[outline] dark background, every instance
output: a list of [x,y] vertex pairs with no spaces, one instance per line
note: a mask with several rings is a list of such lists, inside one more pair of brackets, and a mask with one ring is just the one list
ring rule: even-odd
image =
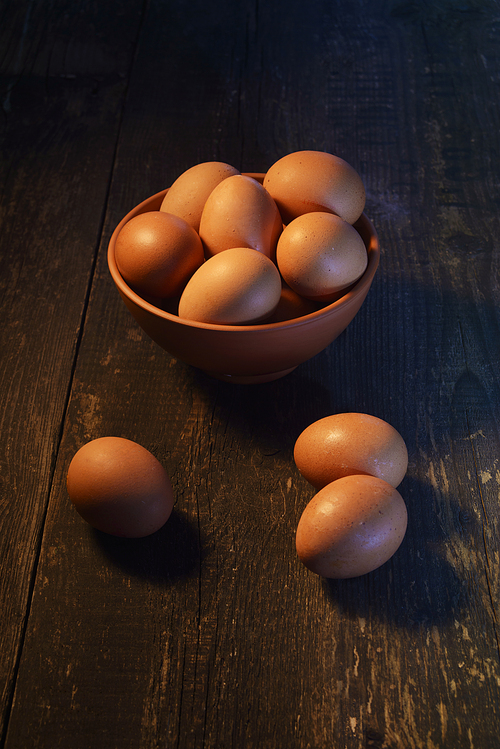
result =
[[[499,184],[500,2],[392,0],[238,2],[2,0],[0,9],[0,747],[7,749],[299,748],[488,749],[500,747],[499,578]],[[170,185],[182,171],[202,161],[223,160],[243,171],[264,171],[281,156],[300,149],[326,150],[343,157],[359,171],[367,189],[367,213],[379,232],[382,263],[359,316],[333,345],[280,381],[250,387],[219,382],[171,358],[144,335],[125,310],[105,264],[107,244],[115,225],[137,202]],[[357,410],[385,418],[401,432],[410,450],[409,470],[399,489],[408,506],[409,526],[403,545],[387,564],[365,577],[346,581],[324,581],[302,567],[293,548],[296,524],[312,492],[292,461],[293,443],[303,427],[324,415]],[[80,519],[68,501],[64,480],[70,460],[81,444],[107,434],[135,439],[156,455],[171,475],[177,497],[174,512],[164,529],[145,540],[121,540],[95,532]]]

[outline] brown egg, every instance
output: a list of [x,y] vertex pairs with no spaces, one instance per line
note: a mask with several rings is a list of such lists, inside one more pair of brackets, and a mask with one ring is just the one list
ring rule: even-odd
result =
[[247,247],[258,251],[274,260],[277,241],[283,227],[281,217],[276,204],[261,184],[251,177],[243,175],[230,176],[215,187],[207,199],[201,218],[199,232],[208,258],[225,250],[237,247]]
[[250,324],[264,319],[270,315],[278,304],[281,292],[281,278],[275,265],[266,255],[249,248],[232,248],[211,257],[197,270],[186,286],[179,302],[179,316],[194,321],[221,324]]
[[313,572],[327,578],[351,578],[366,574],[381,566],[397,551],[404,537],[407,526],[407,510],[403,499],[396,489],[381,479],[372,476],[355,475],[341,478],[329,484],[319,491],[307,505],[299,521],[296,536],[296,551],[302,563]]
[[368,265],[368,257],[365,245],[360,235],[354,227],[336,215],[322,212],[312,212],[298,217],[285,227],[277,242],[276,261],[281,274],[286,283],[301,296],[314,300],[329,303],[338,299],[340,291],[344,290],[361,277]]
[[270,318],[266,319],[265,323],[272,323],[295,319],[311,313],[321,308],[320,304],[300,296],[285,283],[283,281],[281,296],[278,305]]
[[408,463],[408,453],[404,440],[397,430],[382,419],[371,415],[359,413],[339,413],[321,419],[311,424],[299,435],[294,448],[294,460],[300,472],[317,490],[341,477],[354,474],[367,474],[383,479],[394,487],[398,486],[406,474]]
[[136,216],[126,223],[116,239],[115,256],[118,269],[126,283],[134,289],[137,293],[158,298],[173,296],[180,293],[193,272],[204,262],[203,247],[198,233],[181,218],[161,211],[151,211]]
[[363,212],[366,198],[364,186],[360,176],[352,166],[337,156],[326,152],[306,150],[288,154],[273,164],[266,173],[263,184],[277,204],[285,225],[301,214],[316,211],[334,213],[353,225]]
[[227,177],[240,174],[238,170],[232,166],[223,162],[212,161],[198,164],[188,169],[177,178],[168,191],[159,210],[181,217],[198,232],[201,216],[206,200],[214,188]]
[[143,537],[155,532],[167,521],[173,509],[174,499],[171,482],[162,465],[148,450],[131,440],[115,437],[102,437],[85,444],[75,455],[70,464],[67,476],[67,492],[76,510],[91,526],[108,534],[124,537]]

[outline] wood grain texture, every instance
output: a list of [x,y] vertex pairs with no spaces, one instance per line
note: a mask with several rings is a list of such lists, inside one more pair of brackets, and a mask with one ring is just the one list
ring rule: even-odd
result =
[[[4,749],[66,747],[215,749],[264,748],[488,749],[500,746],[499,553],[499,292],[498,193],[499,109],[499,2],[334,2],[229,4],[132,2],[80,9],[63,1],[52,4],[52,32],[32,5],[7,13],[3,45],[11,64],[4,132],[10,158],[2,201],[2,378],[2,559],[4,727]],[[220,383],[170,358],[139,330],[116,293],[106,266],[106,246],[115,225],[134,204],[171,183],[185,167],[216,158],[248,171],[263,171],[281,155],[305,147],[337,152],[359,169],[367,188],[367,208],[383,244],[380,270],[360,314],[332,346],[279,382],[249,387]],[[293,443],[304,426],[330,413],[350,410],[372,413],[392,423],[407,441],[411,464],[400,489],[408,505],[410,526],[399,552],[379,570],[356,580],[322,581],[301,566],[294,551],[294,529],[312,490],[293,467]],[[107,434],[132,438],[153,452],[171,475],[177,498],[173,516],[163,529],[147,539],[119,540],[93,531],[71,510],[64,479],[72,455],[86,441]],[[38,327],[31,324],[21,293],[37,308]]]
[[127,71],[134,48],[123,38],[118,49],[106,44],[85,2],[77,12],[64,3],[48,2],[41,6],[20,2],[2,10],[1,37],[2,60],[1,185],[0,328],[1,465],[0,611],[0,710],[2,725],[12,695],[19,650],[29,609],[33,575],[38,559],[40,542],[79,339],[79,330],[87,302],[101,229],[125,88],[119,69]]

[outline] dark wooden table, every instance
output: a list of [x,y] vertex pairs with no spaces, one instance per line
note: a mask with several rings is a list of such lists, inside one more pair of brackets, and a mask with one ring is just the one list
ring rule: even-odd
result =
[[[0,4],[1,75],[0,440],[0,746],[4,749],[213,749],[354,749],[490,749],[500,746],[500,589],[499,195],[500,175],[500,1],[390,0],[238,2],[6,0]],[[139,201],[171,184],[184,169],[202,161],[223,160],[244,171],[264,171],[282,155],[304,148],[335,152],[357,167],[367,187],[367,212],[380,234],[382,262],[366,303],[352,324],[332,346],[278,382],[251,386],[222,383],[173,359],[145,336],[128,314],[113,285],[105,262],[108,240],[119,219]],[[381,569],[358,579],[330,583],[305,570],[295,555],[295,525],[312,492],[292,463],[293,442],[306,424],[341,410],[371,413],[391,422],[404,435],[410,454],[408,474],[399,488],[410,512],[407,535],[397,554]],[[177,500],[168,525],[147,540],[121,540],[95,532],[72,510],[64,482],[70,460],[81,444],[107,434],[137,440],[159,458],[172,478]]]

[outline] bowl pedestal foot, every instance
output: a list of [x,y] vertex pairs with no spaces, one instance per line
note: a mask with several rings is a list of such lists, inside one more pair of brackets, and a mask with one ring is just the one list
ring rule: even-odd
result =
[[238,384],[257,384],[269,382],[279,379],[287,375],[296,369],[296,366],[276,372],[272,372],[264,374],[254,375],[231,375],[208,371],[204,371],[209,376],[222,381]]

